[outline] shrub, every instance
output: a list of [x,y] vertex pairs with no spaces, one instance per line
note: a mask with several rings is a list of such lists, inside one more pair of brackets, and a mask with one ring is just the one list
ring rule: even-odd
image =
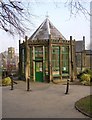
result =
[[83,73],[81,77],[80,80],[81,78],[81,83],[85,85],[90,85],[91,79],[91,75],[89,74],[84,73],[84,75]]
[[81,75],[82,77],[83,72],[80,72],[77,76],[78,79],[80,79]]
[[78,79],[80,79],[83,74],[89,74],[92,80],[92,70],[88,69],[83,70],[85,71],[80,72],[77,76]]
[[92,80],[92,70],[88,69],[88,74],[90,74],[91,82]]
[[2,80],[2,85],[5,86],[11,85],[11,78],[9,77],[7,77]]

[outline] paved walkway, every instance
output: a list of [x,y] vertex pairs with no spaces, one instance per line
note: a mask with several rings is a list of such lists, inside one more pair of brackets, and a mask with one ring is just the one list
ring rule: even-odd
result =
[[90,94],[90,87],[86,86],[76,85],[70,85],[69,94],[67,95],[63,94],[65,93],[66,85],[49,83],[31,83],[31,86],[32,92],[27,92],[25,88],[26,88],[25,82],[22,81],[21,83],[19,80],[18,84],[15,84],[14,86],[14,90],[10,90],[10,86],[2,88],[2,114],[3,118],[89,118],[75,109],[74,104],[75,102],[81,98]]

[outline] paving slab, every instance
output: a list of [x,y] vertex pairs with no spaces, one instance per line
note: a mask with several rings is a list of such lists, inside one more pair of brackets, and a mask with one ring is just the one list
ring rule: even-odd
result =
[[32,91],[26,91],[26,83],[22,81],[16,81],[19,83],[14,85],[14,90],[10,90],[10,86],[4,87],[2,87],[2,117],[5,118],[89,118],[75,109],[74,105],[77,100],[90,94],[90,88],[89,86],[75,85],[70,85],[69,88],[69,94],[65,95],[66,85],[49,83],[32,83],[30,84],[31,88]]

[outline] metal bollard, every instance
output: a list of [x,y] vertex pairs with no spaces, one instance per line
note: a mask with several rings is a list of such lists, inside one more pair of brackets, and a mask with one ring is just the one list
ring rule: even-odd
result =
[[13,90],[13,79],[11,75],[11,90]]
[[67,83],[66,90],[65,94],[68,94],[69,88],[69,81],[71,80],[67,79]]
[[30,91],[30,80],[28,76],[27,81],[27,91]]

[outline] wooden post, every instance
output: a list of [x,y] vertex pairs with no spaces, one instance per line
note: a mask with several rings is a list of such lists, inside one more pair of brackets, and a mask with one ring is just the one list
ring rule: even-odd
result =
[[49,35],[49,40],[48,53],[48,68],[49,80],[51,83],[52,79],[52,69],[51,56],[52,51],[51,48],[51,35]]
[[75,46],[76,42],[74,38],[73,47],[73,54],[74,62],[73,60],[74,65],[73,63],[74,67],[73,71],[74,69],[74,79],[77,78],[77,72],[76,59],[76,50]]
[[69,77],[71,80],[71,45],[69,43]]
[[85,36],[83,36],[83,49],[81,50],[85,50]]
[[90,47],[90,70],[92,70],[92,49]]
[[25,73],[26,83],[26,87],[28,91],[28,82],[30,74],[30,60],[29,59],[30,57],[29,52],[30,54],[29,49],[30,51],[28,44],[27,36],[25,36],[26,46],[26,62]]
[[28,74],[28,47],[27,49],[28,45],[27,40],[27,36],[25,36],[25,42],[26,46],[25,44],[26,49],[24,50],[26,50],[25,55],[26,53],[26,61],[25,72],[25,77],[27,82]]
[[35,58],[35,47],[33,45],[33,79],[35,82],[35,60],[34,62]]
[[19,39],[19,80],[21,76],[22,66],[22,59],[21,61],[22,57],[21,46],[21,41]]
[[61,41],[60,46],[60,57],[59,55],[60,59],[60,64],[59,62],[60,66],[59,64],[60,70],[60,77],[62,81],[62,46],[61,37],[60,39],[60,43]]
[[45,47],[43,45],[43,64],[42,62],[43,66],[43,78],[45,82]]
[[32,78],[33,76],[33,68],[32,70],[33,66],[33,62],[32,53],[32,45],[30,48],[30,79],[33,80]]
[[72,83],[73,81],[73,54],[72,41],[72,36],[70,36],[70,47],[71,59],[71,76],[70,77]]
[[81,70],[82,72],[84,65],[85,67],[85,36],[83,36],[83,45],[81,53]]
[[82,62],[83,62],[82,58],[82,54],[83,54],[81,50],[81,73],[82,71]]

